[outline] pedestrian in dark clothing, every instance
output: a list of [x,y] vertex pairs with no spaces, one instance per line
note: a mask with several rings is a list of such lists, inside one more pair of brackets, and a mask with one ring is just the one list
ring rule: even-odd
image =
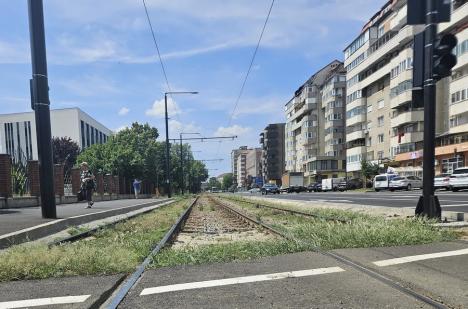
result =
[[141,188],[141,181],[135,178],[133,184],[134,191],[135,197],[135,199],[138,199],[138,196],[140,192]]
[[80,178],[81,182],[81,189],[84,194],[85,197],[87,202],[87,207],[85,208],[90,208],[93,206],[94,202],[92,201],[92,197],[94,189],[95,189],[95,185],[94,181],[95,177],[89,169],[89,166],[87,162],[83,162],[80,164],[81,170]]

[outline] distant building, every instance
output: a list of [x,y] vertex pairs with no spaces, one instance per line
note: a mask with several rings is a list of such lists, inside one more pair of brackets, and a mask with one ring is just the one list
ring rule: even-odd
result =
[[[68,108],[66,109],[58,109],[50,111],[51,125],[51,132],[53,137],[69,137],[78,144],[82,150],[94,144],[100,144],[106,142],[112,131],[78,108]],[[0,115],[0,153],[6,153],[19,160],[38,160],[37,148],[36,125],[34,112],[25,112],[23,113],[17,113]]]
[[269,124],[260,135],[260,141],[262,152],[261,161],[262,173],[264,182],[274,182],[279,185],[281,185],[281,177],[284,172],[285,158],[285,147],[284,143],[285,139],[285,123],[278,123],[274,124]]
[[[233,176],[233,181],[235,185],[239,187],[238,184],[239,184],[238,180],[240,171],[239,172],[239,167],[243,166],[242,165],[243,164],[239,164],[238,160],[240,155],[246,153],[248,148],[247,146],[242,146],[237,149],[232,150],[231,155],[231,168]],[[241,177],[245,177],[245,164],[244,167],[243,165],[244,170],[242,171],[244,175]]]
[[309,78],[303,85],[296,90],[293,97],[285,106],[286,119],[285,138],[285,152],[286,170],[290,172],[304,172],[305,185],[323,179],[321,178],[337,177],[345,173],[344,130],[345,113],[344,102],[346,77],[342,62],[334,60]]
[[224,177],[231,174],[232,173],[224,173],[222,174],[221,174],[216,177],[218,182],[222,184],[223,182]]
[[231,153],[231,160],[233,175],[233,181],[237,188],[246,188],[249,184],[253,177],[261,177],[261,148],[252,149],[247,148],[247,146],[243,146],[238,149],[233,150]]
[[262,149],[260,148],[256,148],[254,149],[250,149],[246,155],[246,177],[245,181],[247,186],[252,186],[255,182],[258,186],[263,182],[261,161]]

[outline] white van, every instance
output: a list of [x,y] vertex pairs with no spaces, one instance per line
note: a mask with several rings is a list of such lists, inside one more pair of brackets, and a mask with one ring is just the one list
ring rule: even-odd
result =
[[343,177],[338,177],[340,178],[331,178],[323,179],[322,182],[322,191],[336,191],[338,190],[338,186],[340,182],[346,181],[347,180]]
[[374,177],[373,185],[376,192],[378,192],[381,190],[389,189],[389,185],[391,180],[394,178],[400,176],[397,174],[381,174]]

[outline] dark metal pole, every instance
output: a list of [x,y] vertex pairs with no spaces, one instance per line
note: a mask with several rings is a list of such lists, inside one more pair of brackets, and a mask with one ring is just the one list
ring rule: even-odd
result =
[[182,196],[184,193],[184,180],[183,163],[184,165],[183,158],[183,152],[182,137],[182,133],[180,133],[180,163],[181,167],[180,178],[180,183]]
[[32,80],[31,84],[32,104],[35,114],[37,141],[39,166],[40,184],[42,218],[56,218],[56,205],[54,187],[54,178],[51,136],[51,131],[49,101],[46,53],[44,24],[43,7],[42,0],[28,0],[28,5],[30,36],[32,67]]
[[434,195],[434,186],[435,136],[436,92],[436,81],[434,80],[433,73],[434,59],[433,61],[434,44],[437,34],[437,9],[435,0],[426,0],[426,18],[424,60],[424,141],[423,164],[423,194],[420,198],[416,210],[416,215],[420,215],[432,218],[441,218],[441,208],[437,196]]
[[169,198],[171,198],[170,173],[170,162],[169,141],[169,136],[168,119],[167,98],[167,93],[165,93],[165,116],[166,136],[166,189],[168,197]]

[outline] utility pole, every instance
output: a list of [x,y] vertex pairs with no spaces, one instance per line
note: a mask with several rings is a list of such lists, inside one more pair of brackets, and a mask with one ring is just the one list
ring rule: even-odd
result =
[[[184,192],[184,187],[183,164],[182,143],[182,141],[199,141],[203,142],[207,140],[218,140],[229,139],[233,140],[238,137],[236,136],[229,136],[209,137],[185,138],[182,138],[182,134],[200,134],[198,133],[181,133],[178,140],[176,139],[168,139],[166,135],[166,146],[171,141],[175,142],[179,141],[180,145],[180,149],[181,169],[181,175],[180,177],[181,181],[182,195]],[[167,125],[166,127],[166,134],[167,132]],[[200,160],[198,161],[202,161],[204,160]]]
[[[412,25],[421,24],[425,24],[425,29],[423,33],[415,37],[414,46],[414,54],[415,64],[413,74],[413,87],[421,87],[420,83],[423,82],[423,102],[412,102],[416,107],[424,106],[424,136],[423,159],[423,193],[418,202],[415,213],[424,217],[441,219],[441,207],[437,196],[435,196],[434,184],[435,168],[435,134],[436,104],[436,82],[442,78],[447,77],[451,75],[451,69],[456,63],[456,56],[450,53],[457,43],[456,38],[453,34],[446,35],[438,39],[438,23],[450,21],[451,2],[440,0],[408,0],[408,24]],[[422,62],[420,57],[424,57]],[[419,89],[415,91],[420,93]]]
[[198,92],[193,92],[179,91],[175,92],[173,91],[169,91],[171,92],[166,92],[164,93],[165,105],[165,113],[166,145],[166,156],[165,160],[166,166],[166,191],[169,199],[170,197],[171,199],[171,188],[170,181],[171,177],[170,168],[170,162],[169,137],[168,118],[167,99],[167,95],[170,94],[170,95],[177,94],[198,94]]
[[50,108],[46,53],[44,24],[43,5],[42,0],[28,0],[28,8],[32,66],[32,78],[30,82],[31,92],[31,106],[35,113],[39,168],[40,183],[41,205],[42,217],[55,219],[57,217],[56,212],[56,207],[53,174],[53,163],[51,137]]

